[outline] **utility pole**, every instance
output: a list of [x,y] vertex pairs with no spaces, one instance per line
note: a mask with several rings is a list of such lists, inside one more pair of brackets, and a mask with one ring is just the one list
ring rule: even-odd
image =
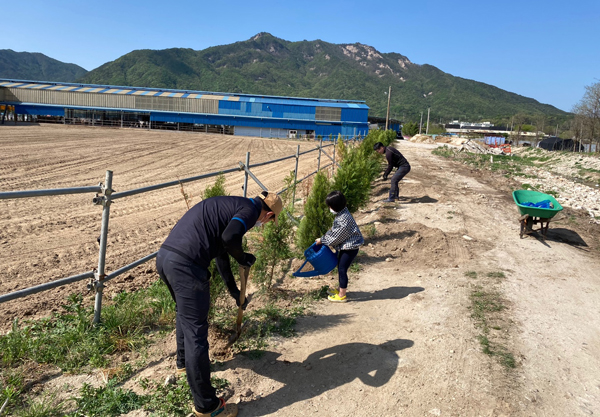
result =
[[421,134],[422,128],[422,124],[423,112],[421,112],[420,122],[419,127],[419,134]]
[[391,86],[389,86],[388,99],[387,107],[386,122],[386,131],[388,130],[389,122],[390,105],[391,93]]
[[557,123],[555,134],[555,136],[558,136],[558,125]]
[[427,123],[426,130],[426,134],[428,134],[429,123],[430,119],[430,108],[428,107]]

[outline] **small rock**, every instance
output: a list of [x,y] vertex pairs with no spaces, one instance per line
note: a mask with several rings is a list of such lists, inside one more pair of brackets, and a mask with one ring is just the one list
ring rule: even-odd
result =
[[385,261],[387,262],[391,262],[392,260],[392,258],[386,258]]
[[253,394],[253,392],[249,387],[242,395],[246,397],[251,397]]
[[172,374],[171,374],[167,376],[164,383],[164,386],[173,385],[177,382],[177,378],[176,375]]
[[306,370],[311,370],[312,368],[312,366],[310,365],[308,365],[306,366],[305,367]]
[[463,235],[462,237],[466,240],[471,241],[474,239],[472,238],[471,237],[467,235]]

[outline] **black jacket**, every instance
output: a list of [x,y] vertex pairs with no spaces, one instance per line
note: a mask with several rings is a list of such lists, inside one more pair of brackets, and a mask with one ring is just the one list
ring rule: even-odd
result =
[[404,156],[396,149],[392,147],[388,146],[385,149],[385,155],[388,162],[388,166],[386,170],[383,175],[384,179],[389,175],[393,168],[397,168],[403,165],[408,165],[408,162]]

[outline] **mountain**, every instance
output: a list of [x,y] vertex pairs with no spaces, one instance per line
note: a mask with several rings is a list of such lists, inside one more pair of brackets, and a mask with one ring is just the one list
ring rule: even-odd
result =
[[8,49],[0,50],[0,78],[4,78],[24,80],[49,81],[70,82],[74,81],[84,76],[87,72],[84,68],[74,64],[70,64],[59,61],[40,53],[18,52]]
[[332,44],[321,40],[292,42],[277,38],[267,33],[260,33],[248,40],[201,50],[178,48],[162,50],[136,50],[89,72],[77,81],[86,83],[273,95],[324,98],[365,100],[371,108],[371,115],[386,117],[388,87],[392,86],[390,117],[406,120],[418,120],[422,111],[426,118],[427,108],[431,107],[431,119],[448,121],[454,119],[475,121],[484,119],[499,125],[519,112],[534,117],[545,115],[550,123],[569,117],[567,113],[550,105],[479,82],[458,77],[445,73],[434,66],[413,64],[407,57],[397,53],[381,53],[371,46],[360,44]]

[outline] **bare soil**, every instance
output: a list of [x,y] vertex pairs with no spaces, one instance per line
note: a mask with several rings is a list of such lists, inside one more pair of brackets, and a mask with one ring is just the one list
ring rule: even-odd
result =
[[[351,274],[348,303],[315,302],[312,314],[298,320],[295,337],[274,339],[261,358],[240,354],[225,359],[214,373],[232,384],[223,394],[240,405],[240,416],[298,416],[318,414],[329,416],[586,416],[600,413],[600,230],[585,211],[566,209],[551,222],[546,240],[535,234],[520,240],[517,210],[509,193],[517,185],[500,174],[477,170],[430,154],[435,145],[400,142],[396,144],[413,167],[401,185],[401,200],[395,204],[383,204],[390,183],[376,182],[370,204],[355,217],[360,224],[377,231],[367,239],[359,259],[362,269]],[[296,142],[170,133],[52,127],[0,128],[1,191],[94,184],[102,180],[105,169],[115,169],[115,189],[120,191],[231,166],[251,150],[254,160],[266,160],[293,153]],[[0,294],[95,267],[100,211],[85,197],[44,198],[0,201]],[[109,271],[156,249],[186,208],[178,189],[114,203],[110,234]],[[503,367],[497,357],[484,354],[478,336],[482,335],[472,315],[472,293],[481,289],[496,290],[505,308],[495,315],[488,339],[514,356],[516,368]],[[69,291],[83,290],[83,284],[0,305],[3,325],[16,316],[48,314]],[[173,335],[155,344],[146,367],[137,376],[161,378],[175,371]],[[138,288],[157,278],[152,266],[146,266],[110,283],[107,292]],[[333,276],[308,279],[286,278],[275,288],[279,291],[306,290],[337,282]],[[277,189],[291,165],[256,172],[260,179]],[[98,372],[90,375],[58,377],[46,383],[47,388],[63,386],[68,377],[73,384],[103,380]],[[227,178],[230,189],[240,195],[241,173]],[[196,202],[202,186],[190,190]]]

